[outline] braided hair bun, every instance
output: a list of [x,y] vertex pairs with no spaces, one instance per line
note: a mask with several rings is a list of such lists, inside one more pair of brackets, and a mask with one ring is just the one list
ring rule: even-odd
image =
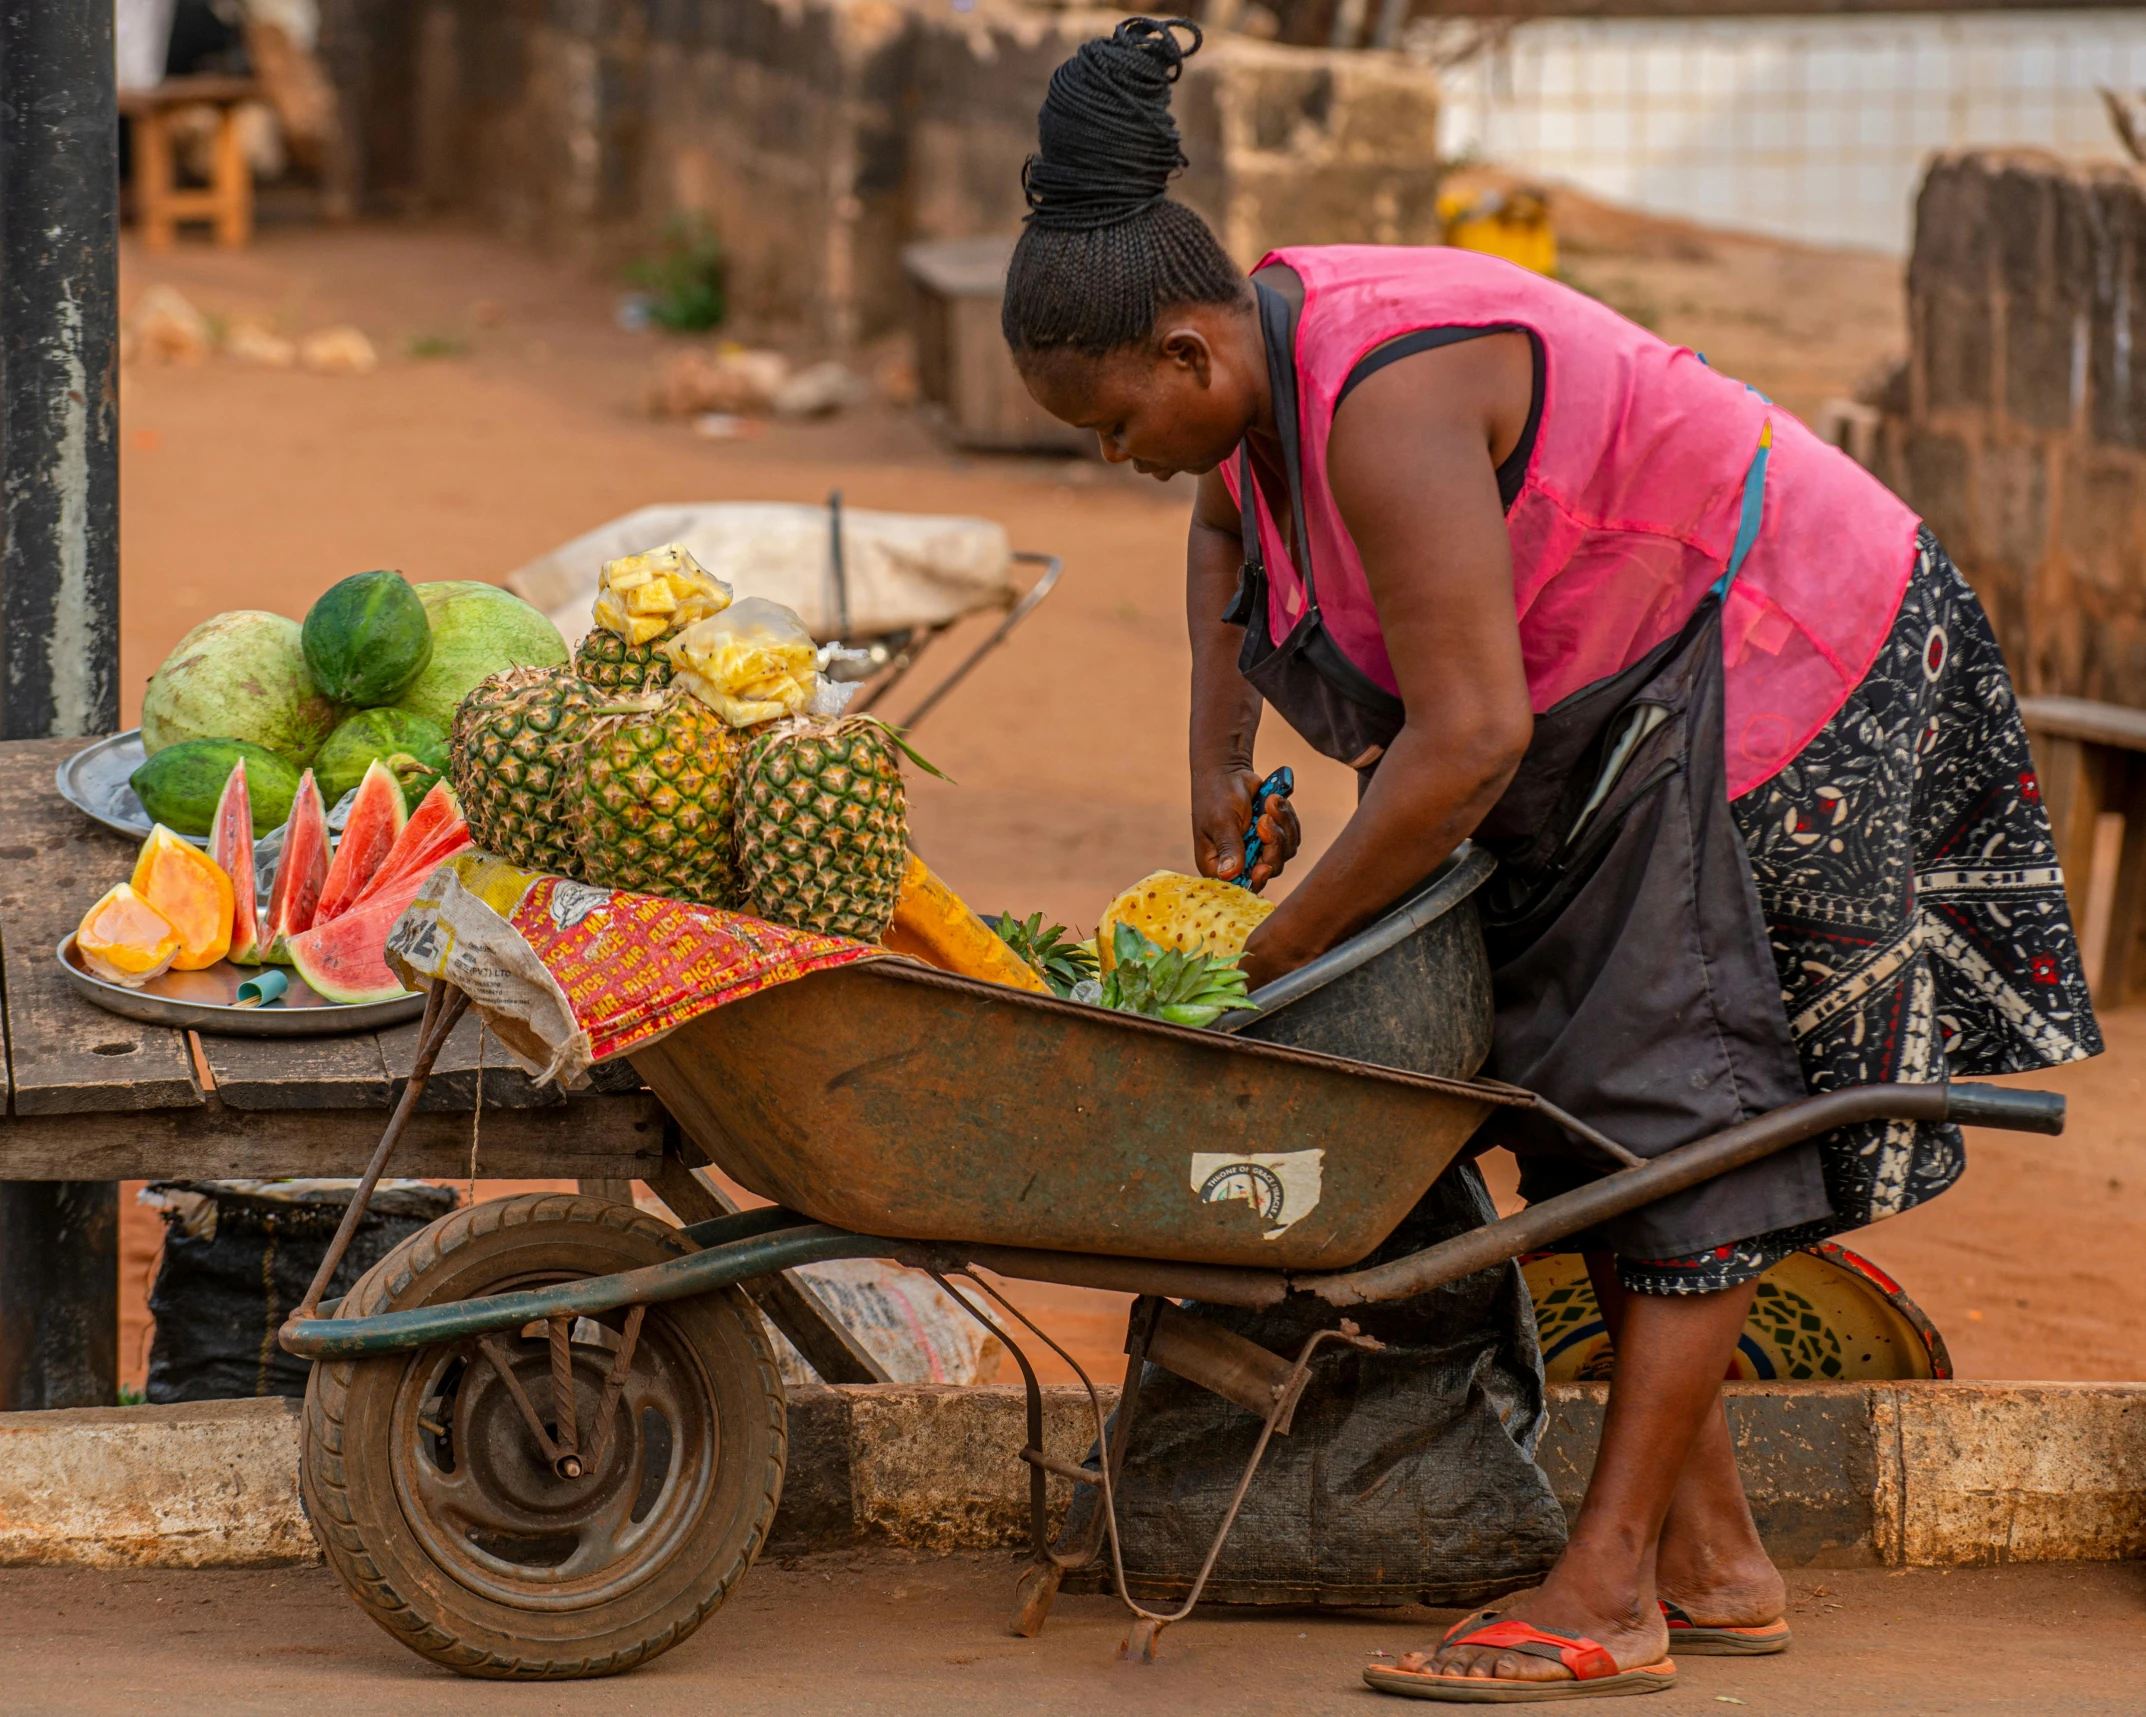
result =
[[1180,304],[1236,302],[1243,294],[1243,278],[1197,213],[1167,198],[1168,181],[1187,165],[1170,105],[1172,87],[1204,38],[1190,20],[1137,17],[1120,24],[1110,37],[1088,41],[1054,71],[1038,121],[1039,150],[1023,165],[1023,185],[1030,212],[1010,267],[1002,313],[1003,332],[1016,354],[1062,348],[1097,355],[1146,341],[1163,310]]

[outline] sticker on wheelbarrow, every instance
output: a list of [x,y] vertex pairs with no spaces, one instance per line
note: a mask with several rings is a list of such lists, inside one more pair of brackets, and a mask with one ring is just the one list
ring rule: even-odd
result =
[[1223,1153],[1191,1153],[1189,1184],[1203,1203],[1240,1201],[1250,1204],[1268,1226],[1264,1239],[1276,1239],[1315,1208],[1321,1198],[1322,1149],[1242,1155]]

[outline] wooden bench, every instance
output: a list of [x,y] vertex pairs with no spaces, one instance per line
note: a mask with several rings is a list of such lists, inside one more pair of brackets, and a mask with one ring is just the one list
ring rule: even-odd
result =
[[2020,707],[2031,740],[2091,990],[2097,1005],[2115,1008],[2146,1000],[2146,710],[2069,697],[2021,698]]
[[[236,249],[249,243],[253,226],[253,184],[237,127],[239,105],[262,96],[262,86],[253,79],[206,75],[169,78],[152,88],[120,91],[117,110],[133,121],[132,178],[136,221],[148,250],[170,250],[180,222],[212,222],[217,244]],[[203,189],[179,185],[170,125],[174,110],[202,103],[216,108],[218,117],[210,185]]]

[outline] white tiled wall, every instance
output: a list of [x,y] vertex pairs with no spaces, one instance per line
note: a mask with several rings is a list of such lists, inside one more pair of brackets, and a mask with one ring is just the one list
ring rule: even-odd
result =
[[2033,143],[2074,155],[2119,155],[2097,86],[2146,91],[2146,9],[2108,11],[1911,14],[1821,18],[1528,20],[1506,28],[1450,18],[1412,26],[1409,51],[1442,64],[1441,150],[1567,180],[1614,200],[1690,219],[1816,242],[1906,251],[1920,167],[1934,149]]

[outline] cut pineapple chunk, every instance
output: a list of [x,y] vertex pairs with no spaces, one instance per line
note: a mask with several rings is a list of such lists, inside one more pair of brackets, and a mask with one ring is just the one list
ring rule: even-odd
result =
[[676,543],[604,564],[593,616],[596,625],[640,646],[721,612],[731,604],[732,592],[728,586],[705,571],[681,544]]
[[662,646],[661,653],[673,663],[676,682],[716,710],[728,724],[742,728],[806,710],[819,688],[818,649],[795,611],[762,598],[748,597],[724,612],[686,628]]

